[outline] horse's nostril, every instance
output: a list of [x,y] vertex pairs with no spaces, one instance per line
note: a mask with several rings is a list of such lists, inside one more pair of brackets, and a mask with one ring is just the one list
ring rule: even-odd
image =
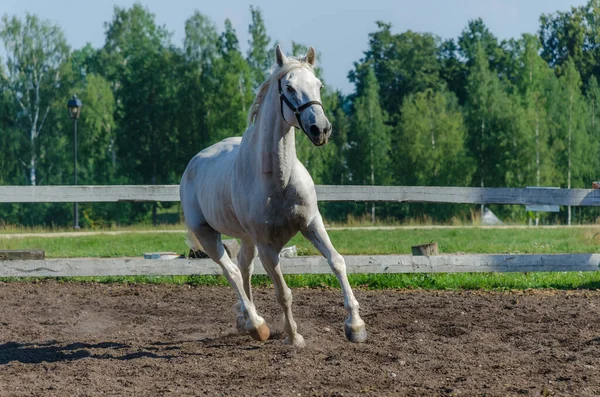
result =
[[314,124],[310,126],[310,133],[313,135],[318,135],[322,132],[316,124]]

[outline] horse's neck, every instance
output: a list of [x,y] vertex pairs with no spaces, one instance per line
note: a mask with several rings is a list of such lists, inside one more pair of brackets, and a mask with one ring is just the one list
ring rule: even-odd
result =
[[260,121],[266,123],[261,125],[260,132],[261,137],[259,138],[262,154],[261,158],[262,166],[262,173],[268,177],[270,175],[275,183],[284,189],[288,185],[294,165],[296,161],[296,153],[294,129],[288,124],[284,122],[277,112],[273,111],[268,112],[271,116]]
[[279,104],[273,105],[273,103],[268,104],[264,103],[254,126],[253,137],[250,144],[257,155],[252,157],[259,162],[257,168],[263,175],[263,177],[270,178],[278,187],[285,188],[289,183],[294,165],[297,159],[296,154],[294,129],[281,118]]

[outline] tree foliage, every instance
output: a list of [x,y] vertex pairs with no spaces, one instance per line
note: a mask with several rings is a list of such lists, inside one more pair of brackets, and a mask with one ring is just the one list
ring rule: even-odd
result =
[[[442,38],[428,32],[395,31],[390,23],[377,22],[362,56],[347,75],[355,88],[347,95],[325,83],[321,100],[334,129],[329,145],[317,148],[299,131],[296,135],[297,155],[318,184],[519,187],[531,186],[586,187],[597,177],[600,130],[600,30],[600,1],[589,0],[587,4],[540,16],[539,33],[499,41],[482,19],[471,20],[457,38]],[[75,93],[83,102],[83,114],[78,123],[78,176],[81,184],[176,184],[189,159],[200,150],[224,138],[244,134],[247,114],[258,86],[263,82],[273,61],[273,42],[261,10],[251,5],[248,50],[243,55],[236,30],[229,19],[218,25],[197,10],[185,22],[185,39],[180,47],[172,42],[169,30],[159,25],[149,9],[137,3],[129,8],[115,7],[112,18],[105,24],[105,43],[98,49],[88,44],[71,52],[59,27],[30,13],[22,19],[5,15],[0,22],[0,40],[3,57],[0,64],[0,184],[71,184],[73,179],[72,121],[67,117],[65,103]],[[81,206],[84,226],[94,227],[109,222],[159,221],[161,204],[86,204]],[[2,222],[69,224],[70,207],[65,204],[7,205],[0,207]],[[407,204],[386,204],[377,207],[377,216],[399,219],[419,217],[441,220],[469,216],[471,207]],[[320,205],[326,217],[338,220],[375,211],[375,205],[355,203],[332,203]],[[524,220],[524,208],[497,208],[500,215]],[[305,55],[308,46],[294,41],[288,50],[295,56]],[[567,210],[553,218],[567,223],[572,215]],[[594,212],[583,210],[577,217],[592,219]],[[324,70],[317,64],[315,74],[323,81]]]

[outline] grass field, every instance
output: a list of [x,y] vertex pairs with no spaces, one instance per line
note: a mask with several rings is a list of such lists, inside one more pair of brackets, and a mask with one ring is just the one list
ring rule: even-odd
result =
[[[341,254],[409,254],[411,246],[435,241],[439,243],[440,253],[597,253],[600,244],[600,227],[524,228],[475,228],[469,227],[436,229],[415,227],[389,230],[333,230],[329,232],[332,241]],[[570,273],[534,273],[442,274],[350,275],[352,285],[370,288],[480,289],[498,289],[502,290],[536,288],[575,289],[579,288],[600,289],[600,272],[574,272]],[[0,238],[0,249],[44,249],[48,258],[71,257],[140,257],[144,252],[171,251],[182,253],[187,251],[184,232],[172,230],[164,233],[141,233],[134,230],[127,234],[54,237]],[[76,279],[80,281],[113,282],[162,282],[201,284],[226,284],[224,277],[202,276],[174,276],[170,277],[103,277]],[[310,275],[286,276],[291,287],[337,286],[337,280],[332,276]],[[297,246],[300,255],[319,255],[316,251],[300,234],[289,243]],[[254,277],[254,284],[269,284],[268,277]]]
[[[600,227],[524,228],[478,228],[468,227],[435,229],[437,228],[409,228],[377,230],[359,229],[329,231],[330,238],[340,253],[347,255],[368,254],[410,254],[411,246],[436,241],[439,245],[440,253],[596,253],[600,245]],[[174,230],[163,233],[141,233],[134,230],[130,233],[116,235],[102,234],[78,236],[41,237],[8,238],[0,236],[0,249],[45,249],[47,258],[88,257],[129,257],[142,256],[144,252],[173,251],[180,253],[186,253],[185,233]],[[318,253],[302,235],[298,234],[288,244],[297,246],[299,255],[318,255]]]

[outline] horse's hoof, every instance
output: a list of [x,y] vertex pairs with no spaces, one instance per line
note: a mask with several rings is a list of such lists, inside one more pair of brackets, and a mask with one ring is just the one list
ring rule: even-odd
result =
[[355,343],[361,343],[367,341],[367,335],[365,323],[361,321],[359,324],[353,326],[349,323],[345,323],[345,334],[348,340]]
[[259,341],[264,341],[268,339],[270,335],[270,330],[266,324],[267,323],[263,323],[256,328],[252,328],[248,330],[248,332],[253,339]]
[[237,331],[241,334],[248,334],[248,331],[247,331],[245,326],[246,322],[246,320],[243,315],[244,314],[238,314],[238,315],[236,318],[236,325]]
[[307,345],[304,339],[301,334],[296,334],[296,335],[293,340],[292,338],[291,340],[289,336],[285,338],[284,343],[284,344],[293,346],[299,348],[303,348]]

